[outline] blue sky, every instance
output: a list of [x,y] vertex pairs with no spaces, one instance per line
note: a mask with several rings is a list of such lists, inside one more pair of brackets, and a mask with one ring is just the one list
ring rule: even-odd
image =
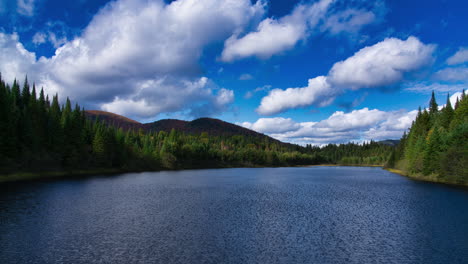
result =
[[419,106],[426,107],[431,91],[435,91],[440,104],[444,104],[448,93],[455,99],[468,82],[468,37],[466,33],[468,2],[460,0],[399,1],[331,0],[306,1],[284,0],[256,1],[252,0],[118,0],[114,1],[96,0],[61,1],[55,0],[0,0],[0,70],[3,78],[10,82],[15,78],[23,79],[25,74],[49,94],[59,93],[62,98],[69,97],[87,108],[111,111],[145,122],[165,118],[192,119],[204,116],[215,117],[247,127],[285,141],[301,144],[319,144],[399,138],[410,125]]

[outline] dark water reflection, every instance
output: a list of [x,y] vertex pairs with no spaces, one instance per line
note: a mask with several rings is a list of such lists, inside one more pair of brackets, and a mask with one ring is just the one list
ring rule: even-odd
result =
[[325,167],[301,168],[233,169],[127,174],[119,176],[48,182],[9,184],[0,186],[0,263],[468,263],[468,191],[438,185],[415,182],[377,168]]

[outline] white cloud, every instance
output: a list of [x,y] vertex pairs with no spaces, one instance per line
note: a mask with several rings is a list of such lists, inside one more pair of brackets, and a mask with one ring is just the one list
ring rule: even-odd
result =
[[38,80],[38,73],[42,64],[41,62],[36,60],[36,56],[35,53],[30,52],[25,49],[23,45],[19,42],[19,38],[17,34],[7,35],[9,34],[0,33],[0,71],[2,75],[2,79],[7,81],[11,83],[15,78],[20,79],[24,78],[24,74],[28,74],[30,80]]
[[232,103],[234,100],[234,91],[222,88],[218,91],[216,99],[216,104],[220,106],[226,105]]
[[432,91],[439,92],[456,92],[466,88],[466,85],[462,84],[450,84],[432,83],[426,84],[428,83],[415,83],[417,84],[413,84],[407,85],[407,87],[403,90],[419,93],[424,93],[428,94],[432,92]]
[[22,15],[27,16],[33,16],[34,14],[34,8],[35,0],[17,0],[17,12]]
[[251,80],[255,78],[250,74],[244,73],[246,74],[241,74],[239,78],[239,80],[245,81],[246,80]]
[[80,36],[68,42],[57,35],[48,34],[48,40],[59,47],[53,57],[36,59],[35,54],[24,49],[16,35],[0,34],[0,57],[0,67],[2,74],[10,79],[27,74],[46,88],[49,93],[58,92],[62,98],[67,96],[84,104],[88,107],[101,107],[105,109],[117,109],[117,104],[128,113],[147,117],[149,113],[156,114],[168,111],[180,111],[197,109],[196,113],[202,113],[201,108],[219,111],[218,100],[232,102],[233,93],[222,90],[220,99],[216,99],[215,90],[220,89],[212,85],[198,86],[190,85],[199,81],[201,71],[198,62],[206,45],[222,41],[245,27],[253,20],[258,20],[265,13],[263,1],[252,4],[250,0],[179,0],[167,4],[162,0],[153,1],[141,0],[119,0],[109,3],[96,14]]
[[341,111],[338,111],[331,115],[329,118],[318,123],[315,127],[320,128],[325,128],[332,129],[335,131],[348,131],[348,130],[365,128],[376,123],[386,117],[386,113],[382,111],[376,109],[370,110],[368,108],[364,108],[360,110],[354,110],[349,113],[345,113]]
[[225,48],[222,54],[221,59],[226,62],[234,61],[234,60],[247,57],[256,56],[262,59],[266,59],[279,52],[293,48],[298,41],[304,38],[305,34],[305,24],[297,23],[298,24],[278,21],[273,19],[267,18],[260,23],[256,31],[248,34],[240,39],[237,35],[231,36],[225,43]]
[[257,109],[258,113],[264,115],[270,115],[282,112],[290,109],[315,105],[320,107],[330,105],[337,96],[350,89],[355,90],[365,88],[381,88],[387,86],[396,84],[403,80],[405,73],[414,71],[431,63],[432,61],[432,54],[435,48],[435,45],[426,45],[421,42],[415,37],[409,37],[406,41],[393,38],[388,38],[372,46],[366,47],[357,52],[351,57],[343,61],[335,63],[327,76],[320,76],[309,80],[309,86],[300,88],[289,88],[285,90],[277,89],[272,90],[268,95],[263,98],[260,105]]
[[334,0],[319,0],[314,3],[308,4],[300,4],[295,7],[290,14],[278,19],[274,18],[267,18],[260,22],[254,31],[244,34],[237,32],[230,37],[225,43],[224,49],[221,57],[221,61],[228,62],[249,57],[256,57],[262,59],[267,59],[274,55],[291,49],[296,46],[299,42],[307,40],[313,34],[327,33],[331,35],[336,35],[340,33],[346,33],[350,36],[357,34],[364,26],[380,21],[379,16],[383,16],[385,12],[385,5],[380,1],[376,1],[369,10],[362,8],[350,8],[347,3]]
[[37,32],[33,37],[32,42],[36,45],[44,44],[48,41],[57,49],[68,41],[66,37],[65,36],[59,37],[53,32],[48,31],[50,32],[45,33],[41,32]]
[[334,65],[330,71],[329,76],[332,84],[354,90],[362,88],[379,87],[392,85],[402,80],[405,73],[417,70],[431,63],[433,59],[432,54],[435,49],[435,45],[425,45],[415,37],[411,36],[406,40],[402,40],[394,38],[388,38],[372,46],[361,49],[351,57]]
[[253,91],[247,91],[245,95],[244,96],[245,99],[249,99],[253,97],[254,95],[255,94],[259,92],[266,91],[270,90],[272,87],[271,85],[265,85],[263,86],[255,88]]
[[290,118],[285,118],[277,117],[275,118],[262,118],[258,119],[255,123],[243,122],[245,123],[239,124],[245,127],[262,133],[282,133],[299,129],[301,125],[295,122]]
[[337,91],[331,86],[329,84],[326,76],[320,76],[313,79],[310,79],[307,87],[297,88],[289,88],[285,90],[277,89],[271,90],[268,95],[262,98],[260,106],[255,110],[262,115],[270,115],[282,112],[288,109],[309,106],[313,104],[320,106],[325,106],[330,104],[333,100],[337,93]]
[[371,128],[365,132],[364,137],[369,140],[371,139],[375,140],[396,139],[400,139],[404,131],[411,127],[412,123],[415,119],[417,115],[418,110],[414,110],[409,112],[401,111],[388,112],[385,118],[386,120]]
[[46,34],[45,34],[41,32],[37,32],[33,37],[32,42],[33,40],[33,43],[37,45],[45,43],[47,38]]
[[433,77],[438,80],[447,81],[463,81],[468,82],[468,67],[459,67],[455,68],[446,68],[439,71],[435,73]]
[[410,127],[412,122],[416,118],[417,111],[393,111],[387,112],[375,109],[364,108],[347,113],[339,111],[336,112],[326,119],[318,122],[304,122],[298,123],[289,118],[262,118],[253,123],[245,122],[240,125],[258,132],[268,134],[273,137],[283,141],[301,144],[310,144],[319,145],[331,143],[343,143],[353,141],[359,142],[372,140],[399,139],[406,130]]
[[322,31],[327,31],[334,35],[344,32],[351,33],[355,33],[361,30],[363,26],[370,24],[376,20],[376,15],[371,11],[356,9],[347,9],[347,10],[334,14],[328,17],[325,21],[322,27]]
[[[450,100],[452,107],[456,107],[455,106],[457,99],[460,100],[462,95],[462,92],[457,92],[455,93],[451,96],[449,100]],[[468,95],[468,90],[465,90],[465,95]]]
[[51,42],[54,47],[54,48],[58,48],[67,43],[68,41],[68,39],[64,36],[60,36],[62,37],[56,36],[58,35],[52,32],[48,32],[48,38],[50,42]]
[[[103,110],[125,115],[149,118],[164,112],[175,112],[183,110],[190,110],[192,116],[199,117],[218,113],[224,109],[224,107],[233,102],[234,98],[234,91],[225,89],[217,89],[217,93],[213,93],[216,87],[208,78],[204,77],[198,79],[192,82],[188,81],[182,81],[172,78],[167,77],[162,79],[145,81],[138,84],[138,92],[125,98],[115,97],[113,101],[102,105]],[[191,105],[186,106],[186,102],[190,102]]]
[[462,64],[468,62],[468,48],[466,47],[461,47],[455,54],[447,59],[447,64],[450,65]]

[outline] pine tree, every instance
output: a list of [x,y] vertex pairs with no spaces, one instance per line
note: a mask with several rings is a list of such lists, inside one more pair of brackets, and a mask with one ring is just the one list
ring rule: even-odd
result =
[[446,129],[448,129],[453,118],[454,112],[450,101],[450,97],[448,93],[447,98],[446,106],[442,109],[440,118],[441,126],[445,128]]
[[92,150],[95,157],[95,161],[98,166],[101,166],[106,165],[106,155],[107,151],[106,148],[105,137],[103,129],[99,125],[95,133],[92,144]]
[[52,103],[50,107],[48,118],[47,130],[48,140],[48,148],[56,158],[61,157],[61,151],[63,147],[64,142],[64,138],[63,129],[61,125],[61,115],[62,115],[58,99],[57,93],[52,99]]
[[437,113],[438,111],[438,107],[435,97],[434,91],[432,91],[432,94],[431,99],[429,103],[429,113],[432,114]]
[[30,97],[30,87],[29,85],[27,76],[26,75],[25,80],[23,86],[21,98],[22,98],[23,106],[23,107],[27,107],[29,103]]
[[7,126],[8,128],[9,105],[8,94],[7,89],[1,78],[1,73],[0,76],[0,167],[2,164],[5,165],[9,162],[6,161],[6,157],[5,153],[7,153],[7,141],[9,140],[8,135]]
[[439,133],[439,127],[434,127],[430,132],[428,137],[426,149],[424,155],[423,171],[424,175],[428,175],[434,173],[438,173],[440,168],[439,165],[441,141]]

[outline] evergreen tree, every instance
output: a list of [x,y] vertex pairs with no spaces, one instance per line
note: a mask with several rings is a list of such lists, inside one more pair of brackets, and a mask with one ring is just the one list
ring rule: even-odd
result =
[[424,158],[423,171],[424,175],[428,175],[433,173],[440,172],[439,164],[441,145],[441,141],[439,133],[439,129],[436,127],[430,131],[428,140],[427,141],[427,146],[426,150],[424,154]]
[[[435,176],[440,181],[454,183],[468,183],[468,101],[464,95],[457,102],[454,110],[447,95],[447,103],[440,113],[435,111],[436,107],[434,92],[430,102],[430,113],[419,111],[416,119],[413,123],[407,138],[402,138],[402,144],[397,148],[402,148],[405,154],[395,162],[395,166],[401,166],[398,164],[408,164],[400,169],[407,171],[411,175],[434,180]],[[393,163],[390,156],[389,164]]]
[[440,119],[442,127],[443,127],[446,129],[448,129],[452,120],[454,114],[454,110],[452,107],[449,94],[448,93],[447,98],[446,106],[442,109]]
[[429,103],[429,113],[432,114],[437,113],[438,111],[438,106],[435,98],[435,94],[433,90],[432,93],[431,99]]

